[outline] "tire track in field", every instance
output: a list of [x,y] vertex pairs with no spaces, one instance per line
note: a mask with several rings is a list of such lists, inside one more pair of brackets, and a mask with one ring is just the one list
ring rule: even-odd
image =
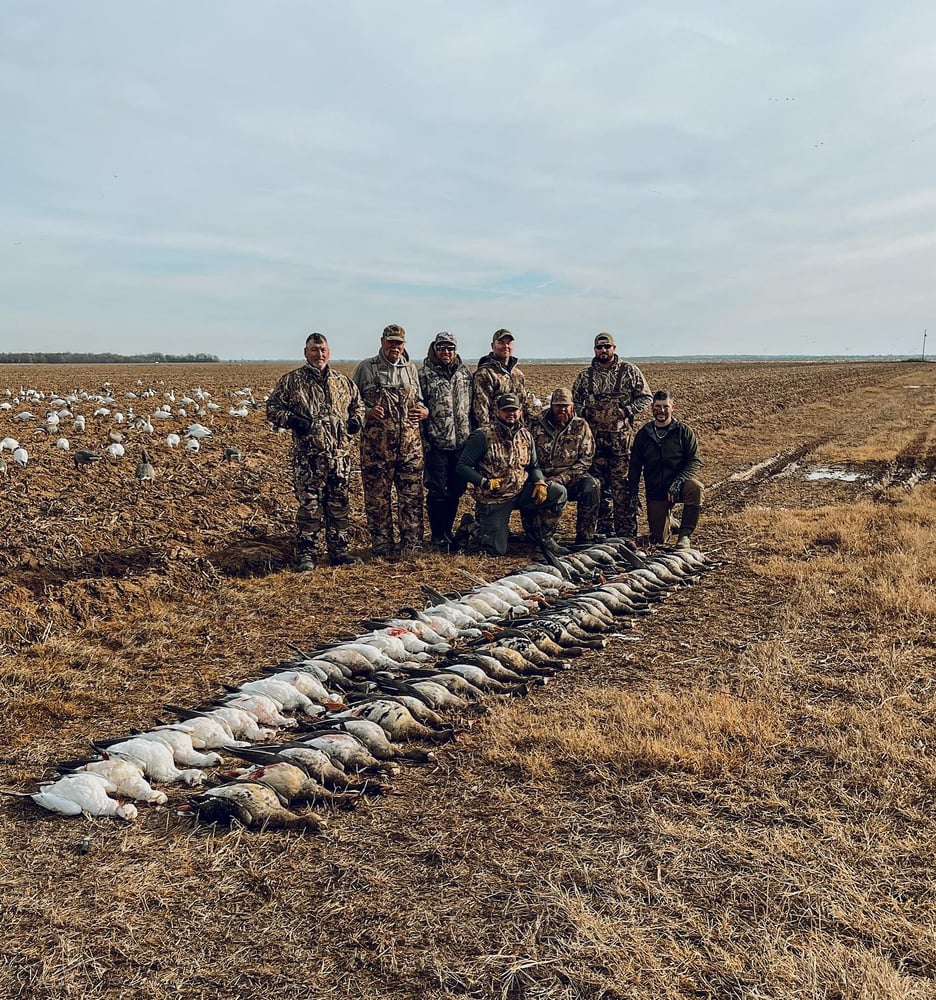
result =
[[753,464],[740,468],[724,479],[716,482],[705,488],[711,506],[724,513],[740,509],[751,502],[764,484],[803,460],[808,454],[832,438],[832,432],[802,442]]

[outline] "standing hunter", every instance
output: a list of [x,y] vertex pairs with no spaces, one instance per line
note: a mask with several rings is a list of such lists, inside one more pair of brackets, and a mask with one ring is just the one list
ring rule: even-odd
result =
[[[565,487],[569,501],[576,502],[576,545],[590,544],[596,542],[596,527],[600,490],[599,482],[589,473],[595,453],[593,433],[584,418],[574,415],[572,394],[567,387],[559,387],[553,391],[548,405],[531,428],[539,464],[547,481],[557,482]],[[541,534],[552,537],[558,525],[549,523],[547,515],[537,515],[543,522]]]
[[594,357],[590,366],[578,373],[573,383],[572,394],[577,411],[585,418],[592,430],[595,440],[595,456],[591,471],[601,486],[598,520],[598,531],[604,534],[635,538],[637,531],[638,494],[628,487],[628,469],[635,417],[649,406],[652,396],[646,380],[638,367],[617,357],[613,335],[602,331],[594,339]]
[[525,422],[529,427],[538,416],[539,412],[532,395],[526,388],[524,375],[518,365],[517,359],[513,356],[514,336],[508,329],[499,329],[493,335],[490,353],[480,359],[473,378],[472,425],[476,428],[490,423],[496,417],[496,401],[501,395],[510,394],[517,396],[520,401]]
[[403,553],[420,551],[423,540],[423,451],[419,425],[430,413],[423,403],[416,366],[410,361],[405,349],[406,334],[402,326],[391,324],[383,330],[380,349],[376,355],[359,363],[353,374],[353,380],[360,392],[366,410],[361,443],[361,461],[365,506],[374,556],[389,557],[394,553],[394,533],[392,492],[395,487],[400,548]]
[[430,415],[421,423],[424,451],[424,482],[426,490],[426,505],[433,547],[448,549],[455,543],[452,531],[460,499],[467,485],[456,473],[458,458],[462,447],[470,432],[472,375],[458,354],[456,336],[442,331],[431,341],[419,378],[422,395]]
[[320,536],[324,524],[326,545],[331,566],[344,565],[361,561],[348,555],[350,448],[352,436],[360,431],[363,419],[363,407],[358,389],[349,378],[328,368],[330,352],[325,335],[315,332],[308,336],[304,351],[306,365],[282,375],[266,403],[267,417],[276,428],[286,428],[292,431],[292,470],[295,493],[299,504],[296,519],[297,569],[304,572],[315,569]]

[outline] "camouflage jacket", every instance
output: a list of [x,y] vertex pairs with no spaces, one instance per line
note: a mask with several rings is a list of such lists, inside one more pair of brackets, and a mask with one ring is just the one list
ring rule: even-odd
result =
[[666,501],[668,491],[675,482],[681,483],[697,474],[702,465],[696,436],[689,426],[673,417],[668,431],[661,440],[654,431],[654,421],[647,422],[636,434],[632,448],[628,473],[628,487],[632,496],[636,494],[642,471],[644,476],[647,500]]
[[424,443],[435,450],[455,450],[463,445],[470,432],[471,392],[472,376],[457,354],[452,365],[444,365],[427,357],[419,374],[419,381],[424,401],[430,415],[421,424]]
[[[519,423],[511,427],[496,417],[492,422],[472,432],[467,441],[458,460],[457,473],[462,479],[475,485],[477,498],[480,503],[499,503],[514,499],[521,492],[528,480],[537,481],[545,478],[537,462],[536,448],[531,432]],[[501,480],[500,486],[495,490],[481,486],[485,479]]]
[[515,357],[509,358],[506,366],[496,359],[492,352],[480,359],[472,381],[472,422],[475,427],[483,426],[495,419],[495,404],[498,396],[505,393],[512,393],[517,395],[522,407],[525,421],[528,426],[535,420],[539,412],[534,403],[532,394],[526,389],[524,376]]
[[544,474],[547,478],[568,486],[587,473],[593,461],[595,450],[594,438],[587,422],[581,417],[573,417],[565,427],[559,428],[553,421],[551,412],[548,408],[534,424],[532,429],[538,460]]
[[387,413],[383,420],[373,420],[366,417],[361,443],[362,455],[377,454],[386,457],[393,455],[408,457],[423,453],[418,421],[410,420],[409,408],[423,403],[416,366],[407,360],[401,365],[391,365],[380,352],[375,356],[360,362],[353,373],[353,380],[359,390],[367,412],[379,403]]
[[351,435],[359,430],[363,422],[363,407],[358,389],[348,377],[326,367],[322,373],[308,364],[284,374],[276,384],[266,403],[267,417],[276,428],[286,428],[291,415],[304,418],[310,422],[309,432],[303,433],[293,430],[293,459],[330,452],[340,457],[346,454],[351,443]]
[[603,369],[594,362],[587,368],[578,373],[573,384],[572,393],[577,412],[587,420],[593,432],[605,434],[626,433],[633,425],[634,417],[648,407],[652,400],[652,395],[646,380],[638,367],[617,357],[611,368]]

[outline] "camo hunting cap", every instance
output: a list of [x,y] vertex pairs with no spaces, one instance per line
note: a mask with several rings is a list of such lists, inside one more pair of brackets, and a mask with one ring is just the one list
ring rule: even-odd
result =
[[563,387],[559,387],[554,390],[551,395],[550,400],[550,405],[573,405],[573,399],[571,391],[567,388]]
[[457,347],[457,342],[456,337],[447,331],[444,331],[437,334],[432,343],[433,348],[444,347],[448,346]]
[[602,332],[595,336],[594,345],[595,347],[602,346],[616,346],[613,336],[610,333]]
[[493,336],[494,341],[510,340],[513,341],[514,337],[511,331],[502,328],[496,331]]
[[383,329],[382,338],[391,341],[406,342],[406,336],[404,328],[397,324],[390,324]]

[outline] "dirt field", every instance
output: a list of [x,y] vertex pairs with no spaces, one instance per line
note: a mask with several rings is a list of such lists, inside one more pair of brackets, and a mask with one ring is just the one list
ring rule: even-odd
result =
[[[635,642],[614,641],[527,698],[499,702],[431,764],[407,766],[389,794],[330,816],[329,830],[316,835],[198,827],[175,810],[186,793],[172,790],[169,807],[143,807],[135,824],[54,818],[23,798],[0,799],[1,998],[227,997],[430,998],[920,998],[936,996],[936,763],[933,617],[936,613],[936,367],[919,363],[647,364],[650,386],[675,391],[678,411],[700,434],[709,493],[696,541],[726,564],[634,625]],[[0,697],[7,735],[0,756],[0,788],[32,791],[60,760],[84,755],[89,741],[152,726],[166,703],[195,705],[316,643],[360,631],[359,620],[421,603],[420,583],[466,591],[465,569],[492,579],[529,559],[521,545],[505,559],[437,556],[296,575],[290,569],[294,501],[286,472],[287,438],[268,431],[261,402],[286,365],[0,367],[0,437],[13,436],[29,450],[29,463],[0,476],[3,575],[0,585]],[[205,389],[220,407],[209,416],[157,420],[153,435],[126,429],[126,458],[75,468],[74,450],[106,447],[116,409],[150,415],[172,390],[177,400]],[[113,395],[110,415],[93,417],[99,402],[84,400],[85,432],[39,430],[49,399],[15,401],[21,387],[66,395],[76,390]],[[213,429],[197,455],[166,447],[163,439],[196,419]],[[526,376],[540,396],[571,381],[575,368],[537,365]],[[144,446],[157,469],[154,483],[139,483],[133,473]],[[358,479],[353,547],[367,553]],[[260,407],[233,417],[247,388]],[[241,449],[243,461],[223,461],[227,447]],[[55,448],[60,433],[71,439],[71,454]],[[26,408],[40,421],[13,421]]]

